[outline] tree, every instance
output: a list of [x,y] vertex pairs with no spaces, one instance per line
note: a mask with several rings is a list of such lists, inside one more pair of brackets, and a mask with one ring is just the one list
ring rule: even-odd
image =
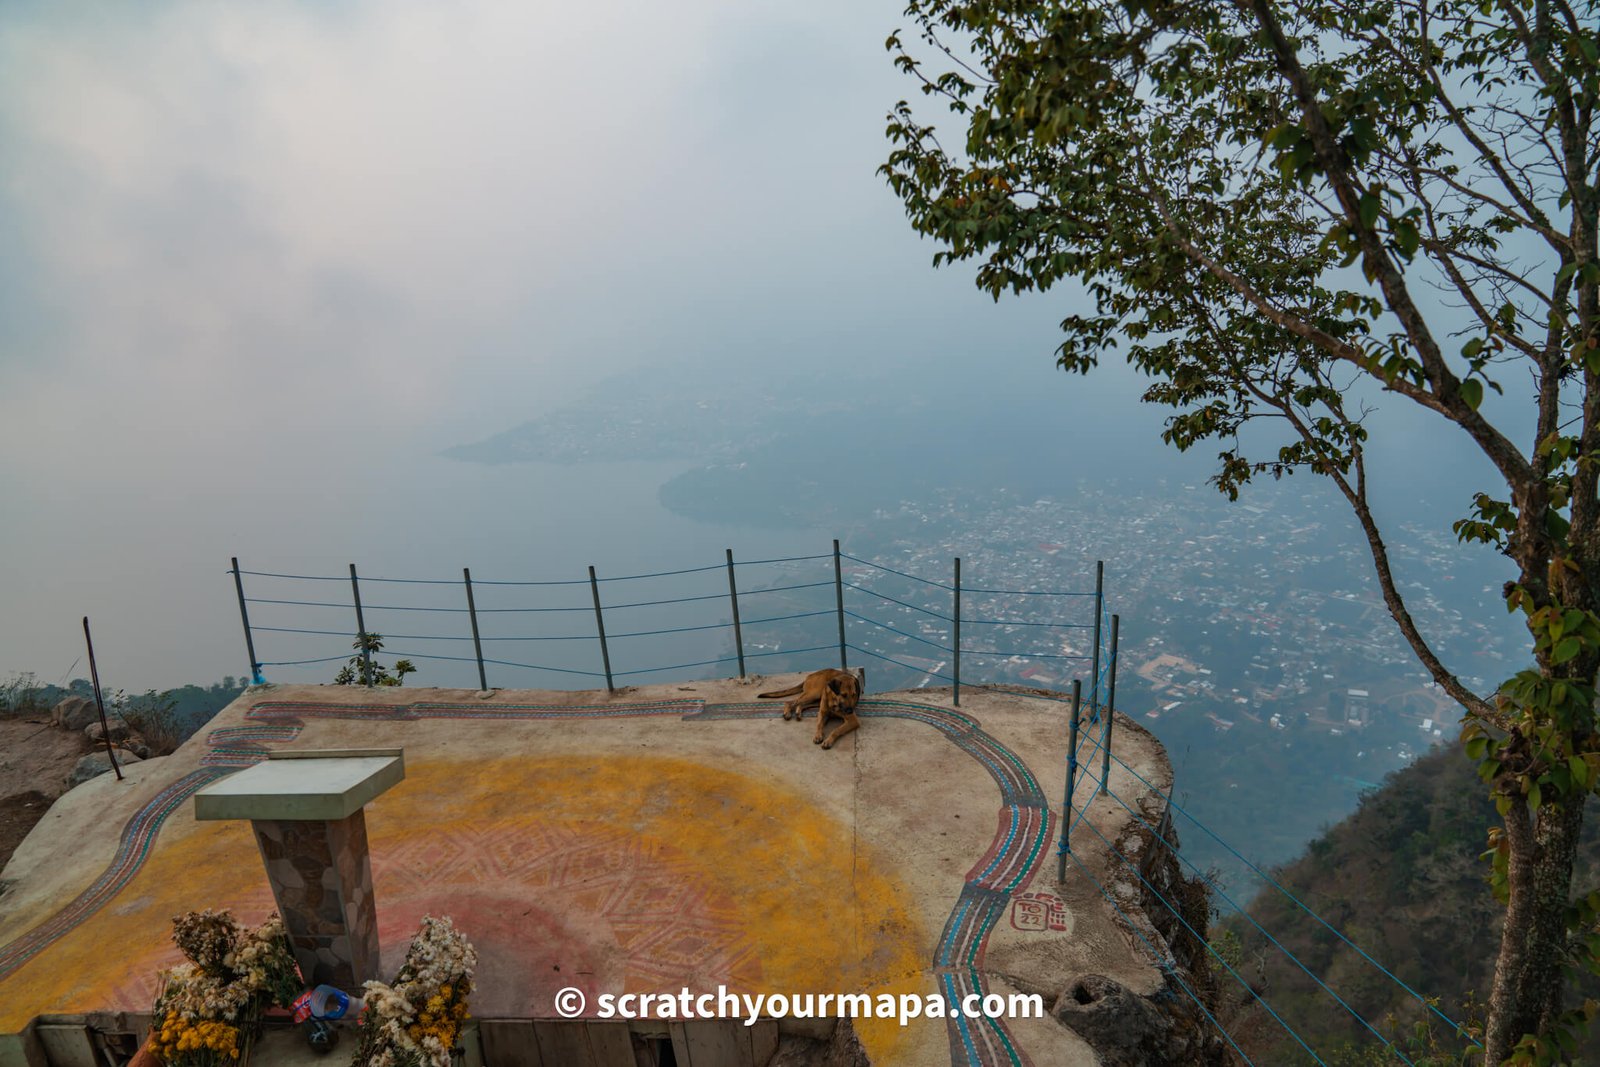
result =
[[[1153,379],[1143,399],[1175,407],[1163,438],[1181,450],[1209,441],[1221,447],[1215,484],[1232,498],[1254,477],[1308,471],[1329,478],[1358,518],[1387,607],[1419,661],[1464,710],[1463,742],[1496,800],[1502,824],[1489,830],[1493,883],[1507,907],[1483,1037],[1486,1062],[1558,1060],[1597,1006],[1563,1010],[1564,967],[1600,968],[1600,893],[1572,892],[1572,860],[1587,798],[1600,783],[1594,694],[1600,659],[1600,264],[1596,253],[1600,0],[1235,0],[911,0],[917,39],[889,38],[897,63],[954,114],[951,147],[903,101],[890,115],[885,174],[916,230],[937,240],[936,265],[975,260],[977,285],[994,295],[1077,283],[1086,310],[1065,317],[1058,363],[1083,373],[1116,348]],[[1496,476],[1455,528],[1462,540],[1495,544],[1515,565],[1505,604],[1526,619],[1531,665],[1487,696],[1471,692],[1436,655],[1394,584],[1384,536],[1367,503],[1370,401],[1392,396],[1427,411],[1488,460]]]
[[371,658],[381,652],[383,645],[383,636],[373,633],[359,634],[351,646],[357,652],[337,674],[334,684],[345,685],[355,685],[402,686],[406,675],[418,670],[409,659],[396,660],[392,676],[388,668]]

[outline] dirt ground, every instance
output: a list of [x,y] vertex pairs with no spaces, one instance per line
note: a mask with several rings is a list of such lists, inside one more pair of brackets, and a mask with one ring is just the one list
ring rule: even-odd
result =
[[18,845],[66,788],[66,778],[78,760],[91,746],[81,733],[69,733],[50,727],[46,719],[0,719],[0,870],[4,867]]

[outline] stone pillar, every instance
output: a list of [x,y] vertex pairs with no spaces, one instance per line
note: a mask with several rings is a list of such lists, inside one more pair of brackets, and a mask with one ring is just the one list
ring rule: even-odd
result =
[[280,914],[284,920],[300,970],[308,985],[327,984],[348,992],[358,992],[363,981],[378,976],[378,937],[364,814],[360,809],[344,819],[331,821],[252,820],[252,826]]
[[196,794],[196,819],[249,818],[278,909],[284,921],[302,977],[309,986],[324,984],[358,995],[364,981],[380,977],[376,914],[363,805],[405,777],[400,749],[271,754],[270,758],[206,787]]

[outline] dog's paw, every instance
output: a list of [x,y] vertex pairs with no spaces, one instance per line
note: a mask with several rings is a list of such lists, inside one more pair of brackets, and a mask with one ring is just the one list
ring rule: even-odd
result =
[[832,739],[821,741],[821,746],[824,750],[832,748],[834,743]]
[[828,747],[821,736],[813,736],[813,744],[822,744],[826,747]]

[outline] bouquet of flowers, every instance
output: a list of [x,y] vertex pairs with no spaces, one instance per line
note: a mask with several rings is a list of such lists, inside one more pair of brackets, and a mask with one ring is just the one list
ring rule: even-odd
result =
[[190,912],[174,919],[174,941],[189,961],[164,974],[154,1011],[149,1050],[168,1067],[213,1067],[236,1064],[247,1052],[266,1005],[286,1006],[300,992],[300,979],[281,919],[275,914],[254,930],[244,931],[227,911]]
[[424,917],[394,984],[366,981],[360,1027],[360,1042],[352,1067],[449,1067],[467,1012],[472,977],[477,961],[475,950],[448,918]]

